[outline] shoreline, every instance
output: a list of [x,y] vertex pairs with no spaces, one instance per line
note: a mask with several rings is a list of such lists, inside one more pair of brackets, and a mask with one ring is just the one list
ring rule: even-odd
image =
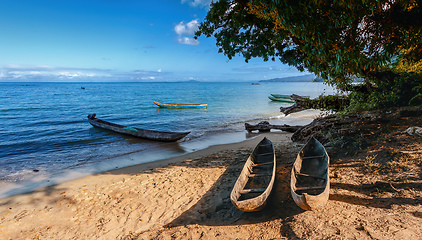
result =
[[[183,155],[152,162],[145,163],[90,175],[50,186],[43,187],[31,192],[7,197],[0,199],[0,237],[4,238],[21,239],[38,237],[67,239],[74,238],[119,239],[131,234],[160,229],[172,223],[203,199],[211,189],[216,187],[233,163],[240,169],[255,146],[263,137],[269,138],[275,145],[296,145],[290,139],[292,134],[279,131],[265,133],[258,133],[255,137],[241,142],[217,145]],[[221,199],[211,203],[201,203],[204,212],[212,211],[221,203]],[[227,179],[230,187],[238,177],[236,172]],[[123,216],[126,220],[120,221]]]
[[[216,145],[227,144],[233,144],[247,141],[256,137],[257,133],[249,133],[243,129],[232,132],[219,132],[215,134],[193,140],[174,143],[167,143],[162,146],[130,153],[102,160],[96,163],[76,168],[65,170],[59,174],[46,173],[43,175],[37,175],[27,180],[15,182],[8,182],[6,181],[0,182],[0,199],[19,194],[23,194],[31,192],[39,188],[55,185],[91,175],[122,168],[132,167],[141,164],[149,164],[154,167],[154,162],[160,162],[167,159],[180,157],[210,148]],[[322,111],[316,110],[306,110],[299,113],[294,113],[287,116],[275,116],[268,119],[272,124],[303,125],[309,124]],[[244,128],[242,125],[238,128]]]
[[[421,162],[421,137],[407,135],[405,131],[409,126],[418,126],[422,121],[421,116],[405,118],[401,115],[381,112],[384,125],[367,117],[365,121],[357,121],[352,124],[356,132],[349,136],[354,141],[366,141],[367,149],[356,151],[356,145],[330,149],[330,194],[328,202],[323,208],[312,211],[303,211],[292,199],[290,189],[290,177],[293,162],[302,146],[290,140],[291,134],[279,131],[257,134],[255,138],[237,143],[218,145],[178,157],[156,162],[101,173],[43,188],[33,192],[0,199],[0,239],[121,239],[125,240],[144,239],[315,239],[335,238],[340,239],[420,239],[422,235]],[[273,142],[276,152],[276,180],[266,207],[259,212],[245,213],[234,207],[230,200],[230,194],[247,158],[255,146],[265,135]],[[336,131],[344,128],[343,123],[329,130]],[[349,126],[351,118],[341,118],[344,124]],[[384,158],[393,152],[397,153],[388,161]],[[370,134],[362,139],[362,134],[374,131]]]

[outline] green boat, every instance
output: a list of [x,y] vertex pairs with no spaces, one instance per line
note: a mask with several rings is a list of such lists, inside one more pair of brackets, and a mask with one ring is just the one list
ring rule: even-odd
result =
[[[291,95],[274,94],[273,94],[269,94],[273,97],[278,98],[288,99],[291,99]],[[310,98],[310,96],[300,96],[303,98]]]
[[270,94],[271,96],[277,98],[290,99],[291,98],[290,95],[275,94]]
[[295,103],[295,101],[290,99],[281,98],[271,97],[273,96],[268,96],[269,99],[273,101],[288,103]]

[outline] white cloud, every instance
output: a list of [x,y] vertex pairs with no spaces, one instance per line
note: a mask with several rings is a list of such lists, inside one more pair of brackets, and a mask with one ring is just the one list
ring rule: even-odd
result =
[[0,82],[4,81],[7,82],[24,82],[29,81],[40,82],[45,82],[49,81],[54,82],[58,81],[63,82],[69,81],[76,82],[86,81],[97,82],[120,81],[161,81],[169,78],[174,79],[173,73],[164,71],[161,69],[151,71],[143,70],[136,70],[128,72],[122,71],[124,72],[115,71],[108,69],[86,68],[59,67],[43,66],[12,65],[11,65],[4,66],[0,66]]
[[181,0],[181,2],[182,4],[187,3],[191,6],[196,7],[200,7],[209,6],[212,1],[213,0]]
[[199,23],[198,20],[193,20],[186,24],[183,22],[181,22],[175,26],[174,30],[178,36],[178,42],[182,44],[195,45],[199,45],[199,41],[193,38],[194,37],[188,37],[184,35],[194,35],[196,31],[197,31],[199,27]]
[[199,41],[193,38],[184,37],[180,37],[179,36],[178,41],[180,44],[195,45],[199,45]]
[[186,24],[183,22],[181,22],[175,26],[174,31],[179,35],[194,35],[194,33],[198,30],[199,24],[198,20],[193,20]]

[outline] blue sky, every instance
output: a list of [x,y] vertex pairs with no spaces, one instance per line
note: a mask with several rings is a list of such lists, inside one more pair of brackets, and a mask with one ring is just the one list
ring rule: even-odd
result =
[[253,59],[247,64],[240,55],[229,61],[227,57],[218,52],[214,39],[201,36],[198,40],[192,39],[199,23],[205,18],[211,0],[38,0],[1,0],[0,5],[0,82],[41,81],[68,81],[72,82],[85,81],[185,81],[189,80],[208,81],[255,81],[280,77],[305,75],[294,68],[273,61],[265,62],[260,59]]

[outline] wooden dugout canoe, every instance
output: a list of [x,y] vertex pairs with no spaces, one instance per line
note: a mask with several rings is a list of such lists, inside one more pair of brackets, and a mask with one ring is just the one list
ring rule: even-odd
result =
[[140,129],[142,128],[129,127],[113,123],[108,122],[97,118],[95,118],[95,114],[88,115],[88,120],[91,125],[101,128],[124,134],[133,136],[146,139],[158,141],[171,142],[176,141],[184,137],[191,132],[169,132],[152,130]]
[[275,101],[287,103],[295,103],[295,101],[290,99],[289,97],[289,99],[281,98],[277,98],[272,96],[268,96],[269,99],[273,101]]
[[162,108],[207,108],[207,104],[206,103],[198,104],[179,104],[163,103],[154,101],[154,103],[158,106]]
[[292,168],[291,175],[291,191],[292,197],[298,206],[305,210],[314,210],[323,207],[328,200],[329,196],[330,183],[329,176],[329,157],[323,145],[313,137],[311,138],[304,147],[300,151]]
[[268,198],[272,190],[275,180],[276,162],[275,151],[272,142],[265,137],[255,148],[252,153],[248,158],[234,186],[230,196],[231,201],[234,206],[240,210],[248,212],[258,211],[265,207]]
[[[291,99],[291,95],[275,94],[269,94],[273,97],[278,98]],[[300,96],[303,98],[310,98],[310,96]]]

